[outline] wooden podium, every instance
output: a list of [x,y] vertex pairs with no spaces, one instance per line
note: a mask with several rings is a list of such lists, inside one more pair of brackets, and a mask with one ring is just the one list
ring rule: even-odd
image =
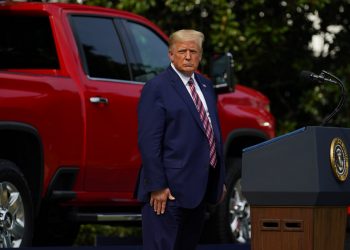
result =
[[348,177],[348,152],[346,148],[350,148],[350,129],[342,128],[318,127],[305,127],[290,133],[260,144],[247,148],[243,152],[242,185],[242,190],[251,206],[251,219],[252,233],[251,250],[344,250],[344,245],[346,232],[347,206],[350,202],[350,181]]

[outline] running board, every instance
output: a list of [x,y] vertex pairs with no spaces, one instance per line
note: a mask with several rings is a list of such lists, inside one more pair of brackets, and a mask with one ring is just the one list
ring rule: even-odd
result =
[[84,213],[77,213],[76,216],[76,220],[80,222],[135,222],[143,220],[141,214],[131,213],[110,214],[104,214]]

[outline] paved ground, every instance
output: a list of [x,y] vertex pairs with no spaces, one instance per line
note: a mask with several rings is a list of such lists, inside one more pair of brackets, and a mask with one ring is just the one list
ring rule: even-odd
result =
[[[250,250],[250,247],[241,245],[237,245],[235,246],[231,244],[229,245],[202,245],[197,248],[197,250]],[[111,249],[116,250],[142,250],[142,247],[140,246],[112,246],[114,247],[108,246],[110,247],[98,247],[98,249],[93,248],[95,249],[93,250],[107,250]]]
[[[108,248],[113,247],[113,250],[142,250],[141,241],[141,239],[125,239],[119,240],[121,239],[111,238],[99,237],[96,242],[97,246],[103,250],[108,250]],[[221,245],[200,245],[197,250],[250,250],[250,245],[248,244],[243,245],[241,244],[225,244]],[[344,250],[350,250],[350,232],[348,232],[346,236],[346,240]]]
[[[141,244],[142,245],[141,239],[137,238],[128,238],[120,239],[113,237],[97,237],[96,242],[96,244],[98,248],[102,248],[114,246],[114,250],[142,250]],[[201,245],[196,249],[199,250],[250,250],[250,245],[248,244],[242,245],[244,244],[227,244],[215,245],[209,244],[207,245]]]
[[[119,243],[121,244],[125,244],[125,242],[119,242],[115,239],[111,240],[105,241],[105,245],[90,246],[74,247],[37,247],[23,248],[21,249],[34,250],[142,250],[142,246],[138,244],[132,244],[132,242],[128,242],[129,245],[119,245]],[[250,246],[248,245],[229,244],[227,245],[201,245],[196,249],[199,250],[250,250]],[[350,233],[347,234],[346,242],[344,250],[350,250]],[[110,246],[109,243],[114,243]],[[106,240],[108,239],[104,239],[102,240]]]
[[[142,239],[138,238],[133,238],[129,237],[125,238],[111,237],[102,237],[98,236],[96,240],[96,246],[118,246],[122,245],[127,246],[132,246],[142,245]],[[242,249],[250,249],[250,245],[248,244],[223,244],[220,246],[226,246],[224,247],[230,246],[231,248],[230,248],[231,250]],[[210,249],[215,245],[209,244],[206,244],[200,245],[200,249]],[[232,248],[234,246],[236,248]],[[214,246],[219,246],[217,245],[216,245]]]

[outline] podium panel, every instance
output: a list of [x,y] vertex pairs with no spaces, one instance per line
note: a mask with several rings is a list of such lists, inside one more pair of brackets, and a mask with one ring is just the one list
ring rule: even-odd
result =
[[346,223],[347,211],[346,207],[263,207],[251,206],[252,244],[252,250],[325,250],[344,250],[346,231]]
[[348,176],[349,169],[348,150],[350,146],[350,129],[345,128],[315,127],[310,126],[300,129],[260,144],[244,149],[242,160],[242,191],[250,204],[251,210],[252,240],[252,250],[296,250],[300,249],[315,250],[343,250],[345,242],[347,214],[347,207],[350,202],[350,182]]

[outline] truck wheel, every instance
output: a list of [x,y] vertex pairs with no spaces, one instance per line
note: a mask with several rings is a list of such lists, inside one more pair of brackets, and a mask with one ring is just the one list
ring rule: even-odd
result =
[[231,233],[235,241],[241,243],[245,243],[250,241],[251,237],[250,207],[245,197],[243,196],[241,186],[241,182],[242,158],[234,158],[228,161],[228,191],[226,199],[220,206],[221,211],[226,214],[226,218],[229,223],[229,233]]
[[21,172],[15,164],[7,160],[0,159],[0,248],[11,248],[29,246],[31,245],[33,230],[33,208],[30,191],[26,180]]
[[251,236],[250,211],[249,205],[241,191],[241,178],[242,158],[230,158],[227,162],[227,195],[224,201],[216,207],[212,209],[212,212],[208,221],[205,226],[203,238],[205,242],[214,243],[233,243],[231,242],[245,243],[250,242]]

